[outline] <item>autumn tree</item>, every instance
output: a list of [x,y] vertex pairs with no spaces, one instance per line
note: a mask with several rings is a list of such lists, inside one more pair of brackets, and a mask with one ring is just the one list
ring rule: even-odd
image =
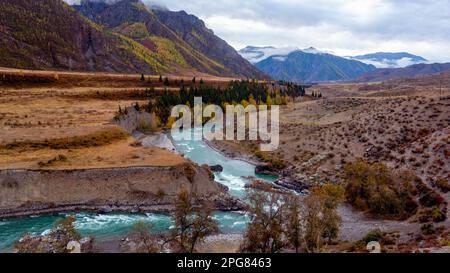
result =
[[247,195],[250,206],[248,210],[251,220],[245,233],[243,242],[240,248],[241,252],[256,253],[276,253],[281,251],[286,245],[284,237],[283,222],[283,211],[284,207],[282,203],[282,195],[274,192],[269,192],[262,190],[249,190]]
[[266,101],[267,109],[270,110],[272,105],[272,100],[270,95],[268,95]]
[[136,252],[141,253],[158,253],[158,241],[157,237],[152,234],[152,225],[141,221],[138,221],[133,227],[132,231],[130,232],[129,237],[132,241],[136,243],[137,247],[136,248]]
[[301,206],[300,201],[298,197],[294,195],[290,195],[285,197],[286,209],[286,215],[285,219],[286,229],[285,234],[286,232],[286,239],[289,246],[295,249],[296,253],[298,253],[303,243],[303,226],[301,214]]
[[328,184],[321,187],[313,189],[312,193],[304,199],[305,206],[303,218],[304,224],[304,248],[306,252],[315,252],[321,249],[325,243],[337,237],[341,220],[336,210],[339,204],[344,201],[345,191],[341,186]]
[[200,201],[195,199],[187,190],[183,190],[178,194],[178,198],[175,207],[175,211],[174,216],[175,224],[174,228],[169,236],[169,240],[171,245],[172,251],[178,253],[194,253],[198,244],[204,241],[207,236],[217,233],[219,231],[218,224],[212,217],[212,207],[208,204],[200,204]]
[[251,216],[251,220],[245,233],[243,242],[240,248],[241,252],[260,253],[277,253],[289,248],[295,249],[296,252],[315,252],[319,250],[328,242],[337,237],[340,224],[340,218],[336,210],[337,206],[344,200],[344,190],[342,187],[333,185],[325,185],[315,189],[314,188],[309,196],[302,198],[293,194],[282,194],[275,192],[271,189],[262,187],[262,190],[250,190],[248,193],[248,199],[250,203],[250,207],[248,211]]

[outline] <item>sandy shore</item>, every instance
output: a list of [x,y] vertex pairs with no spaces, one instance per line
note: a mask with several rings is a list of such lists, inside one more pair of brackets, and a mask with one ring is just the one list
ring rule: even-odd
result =
[[135,138],[140,140],[143,146],[148,147],[157,147],[168,150],[174,153],[178,153],[173,143],[166,133],[156,133],[149,135],[145,135],[140,133],[136,133],[138,134],[135,134]]

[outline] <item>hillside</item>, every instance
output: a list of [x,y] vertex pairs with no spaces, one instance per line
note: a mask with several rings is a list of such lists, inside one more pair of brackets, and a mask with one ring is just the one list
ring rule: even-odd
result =
[[422,76],[429,75],[442,72],[450,69],[450,63],[436,63],[432,64],[419,64],[413,65],[403,68],[392,68],[378,69],[374,71],[369,72],[363,75],[355,80],[357,82],[373,82],[384,81],[397,78],[402,78]]
[[[186,42],[182,39],[191,40],[186,34],[182,36],[164,24],[140,0],[122,0],[110,5],[102,1],[83,0],[80,5],[71,7],[61,0],[44,0],[40,1],[22,0],[0,0],[0,66],[23,69],[60,70],[132,73],[195,75],[206,74],[220,76],[260,78],[265,76],[235,52],[236,51],[206,28],[203,23],[195,17],[186,15],[186,18],[195,18],[190,33],[201,33],[201,40],[207,42],[208,46],[201,47],[191,42]],[[182,17],[177,16],[172,20],[180,20],[181,25],[186,25]]]
[[228,43],[214,34],[214,32],[206,27],[204,22],[195,16],[182,11],[176,12],[163,9],[155,9],[153,11],[160,21],[180,36],[187,43],[193,48],[213,60],[222,64],[236,73],[243,76],[252,78],[253,77],[262,78],[266,77],[262,72],[257,69],[237,53],[235,49],[231,47]]
[[80,5],[74,6],[81,14],[112,31],[117,32],[144,46],[150,55],[156,53],[156,58],[168,66],[176,66],[186,69],[194,69],[198,71],[214,75],[231,76],[242,76],[256,78],[262,78],[263,74],[238,55],[236,51],[204,26],[204,23],[194,16],[188,15],[184,12],[158,11],[149,10],[140,0],[124,0],[111,4],[107,4],[103,2],[82,1]]
[[320,52],[314,49],[309,49],[304,51],[300,50],[294,51],[285,56],[280,55],[275,55],[268,58],[255,64],[259,69],[268,74],[274,78],[284,80],[302,82],[312,82],[335,81],[355,78],[369,71],[375,70],[374,66],[365,64],[361,62],[347,59],[330,54]]
[[152,65],[150,59],[144,60],[143,56],[138,54],[137,49],[133,44],[113,34],[104,32],[100,27],[90,22],[81,16],[69,6],[60,0],[43,0],[39,1],[21,0],[0,0],[0,52],[0,66],[20,68],[41,69],[79,70],[96,71],[109,71],[134,72],[132,71],[152,72],[159,68],[157,64]]

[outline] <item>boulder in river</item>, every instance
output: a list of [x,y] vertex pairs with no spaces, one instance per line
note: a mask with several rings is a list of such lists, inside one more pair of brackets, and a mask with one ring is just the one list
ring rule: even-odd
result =
[[112,212],[113,211],[111,207],[109,206],[104,206],[100,208],[97,212],[97,214],[108,214]]
[[214,202],[216,208],[221,211],[243,211],[247,209],[248,209],[248,205],[243,201],[239,199],[226,194],[222,195],[219,195],[213,198],[213,204]]
[[217,182],[216,182],[219,187],[225,192],[229,192],[229,187],[221,183]]
[[278,175],[277,172],[273,170],[270,166],[266,165],[257,165],[255,169],[255,174],[266,175],[270,175],[274,176]]
[[215,165],[213,166],[209,166],[210,170],[213,172],[223,172],[223,167],[220,165]]
[[284,176],[274,182],[276,183],[275,184],[283,187],[289,189],[293,190],[299,193],[303,192],[303,191],[308,189],[309,187],[307,184],[300,180],[298,180],[290,176]]

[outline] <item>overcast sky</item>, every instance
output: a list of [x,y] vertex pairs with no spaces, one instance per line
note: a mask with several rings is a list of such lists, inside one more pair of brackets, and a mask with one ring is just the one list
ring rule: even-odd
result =
[[445,62],[450,60],[450,0],[411,0],[407,1],[397,0],[292,0],[191,0],[187,1],[175,0],[144,0],[144,2],[158,2],[172,10],[184,10],[201,18],[215,33],[237,49],[250,45],[262,46],[269,45],[280,47],[289,46],[294,46],[302,48],[313,46],[321,50],[330,51],[343,56],[364,54],[379,51],[395,52],[404,51],[423,56],[431,61]]

